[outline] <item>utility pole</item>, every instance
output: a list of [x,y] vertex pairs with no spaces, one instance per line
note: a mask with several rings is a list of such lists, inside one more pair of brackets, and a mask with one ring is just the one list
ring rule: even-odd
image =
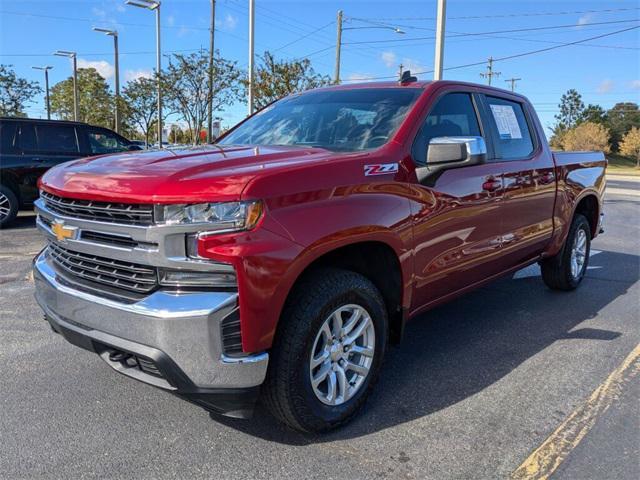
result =
[[46,104],[47,114],[47,119],[49,120],[51,119],[50,114],[49,86],[48,71],[48,70],[54,68],[51,66],[46,66],[42,67],[36,66],[31,67],[36,70],[40,70],[44,71],[45,77]]
[[515,82],[521,80],[521,78],[511,78],[504,81],[511,84],[511,91],[514,92],[515,90]]
[[213,94],[214,72],[214,41],[215,19],[215,6],[216,2],[215,0],[211,0],[211,13],[210,36],[209,63],[209,90],[208,113],[208,126],[207,133],[208,143],[213,143],[213,136],[212,132],[213,126]]
[[481,73],[480,76],[484,78],[487,78],[488,82],[488,85],[491,85],[493,76],[498,76],[502,73],[500,72],[494,72],[493,69],[493,61],[494,61],[492,57],[489,57],[488,62],[487,68],[487,72],[485,73]]
[[126,0],[126,4],[155,11],[156,15],[156,48],[157,52],[156,65],[157,98],[157,109],[158,117],[157,121],[158,143],[158,148],[163,148],[162,141],[162,97],[160,77],[161,71],[161,39],[160,16],[160,0]]
[[441,80],[442,78],[443,62],[444,51],[445,31],[446,9],[446,0],[438,0],[437,7],[437,14],[436,33],[434,63],[434,81]]
[[403,64],[399,64],[399,80],[403,79],[402,78],[403,70]]
[[337,14],[337,21],[336,19],[337,26],[336,49],[335,64],[334,81],[335,85],[340,83],[340,73],[341,51],[341,42],[343,22],[343,11],[339,10]]
[[57,50],[53,55],[66,57],[72,59],[73,63],[73,85],[74,107],[74,121],[79,121],[79,102],[78,93],[77,70],[77,57],[76,52]]
[[119,64],[118,41],[118,31],[94,27],[93,30],[99,32],[104,33],[109,36],[112,36],[114,40],[114,55],[115,77],[115,129],[116,133],[120,133],[120,127],[121,123],[120,118],[120,95],[119,72]]
[[253,114],[254,110],[254,37],[255,15],[255,0],[249,0],[249,76],[249,87],[248,104],[249,115]]

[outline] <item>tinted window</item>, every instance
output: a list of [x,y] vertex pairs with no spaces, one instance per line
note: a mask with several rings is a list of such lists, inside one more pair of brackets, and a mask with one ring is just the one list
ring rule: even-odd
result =
[[102,154],[120,152],[128,149],[128,146],[118,137],[109,131],[97,129],[88,129],[87,132],[91,153],[96,154]]
[[490,116],[494,123],[498,135],[497,156],[504,160],[524,158],[528,157],[533,152],[534,147],[526,117],[521,104],[503,99],[494,97],[487,97]]
[[4,122],[0,124],[0,152],[5,154],[14,153],[16,150],[17,145],[16,140],[16,135],[17,127],[15,123],[11,122]]
[[20,149],[24,152],[34,152],[38,150],[38,145],[34,125],[20,125]]
[[459,136],[481,136],[479,124],[470,94],[464,93],[450,93],[439,99],[428,115],[414,143],[413,152],[414,161],[419,165],[424,165],[426,161],[426,152],[429,141],[436,137]]
[[37,125],[38,148],[40,151],[60,153],[77,153],[78,149],[74,126],[56,125]]
[[422,90],[415,88],[359,88],[350,90],[319,90],[287,97],[266,108],[246,121],[220,140],[219,144],[254,145],[291,145],[314,146],[337,151],[359,151],[378,147],[387,142],[398,127]]

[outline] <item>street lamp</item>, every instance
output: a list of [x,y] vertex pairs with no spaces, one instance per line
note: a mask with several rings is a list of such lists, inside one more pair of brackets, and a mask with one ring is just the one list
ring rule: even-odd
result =
[[159,148],[163,148],[162,143],[162,97],[160,81],[161,67],[161,48],[160,15],[160,6],[161,2],[158,0],[127,0],[125,3],[129,5],[154,11],[155,9],[156,17],[156,47],[157,51],[156,72],[158,76],[157,80],[157,105],[158,117],[157,121],[158,129],[158,144]]
[[119,107],[120,99],[119,76],[119,64],[118,41],[118,31],[112,30],[96,27],[92,27],[94,31],[103,33],[109,36],[112,36],[114,40],[114,55],[115,77],[115,131],[120,134],[120,116]]
[[79,117],[79,102],[78,93],[77,70],[77,56],[76,52],[57,50],[59,51],[54,52],[54,55],[59,56],[70,58],[73,60],[73,84],[74,106],[74,121],[78,121]]
[[31,68],[38,70],[44,71],[45,77],[46,98],[47,118],[49,121],[50,119],[50,110],[49,91],[49,87],[48,70],[52,69],[54,67],[50,66],[34,66]]
[[404,31],[397,27],[381,25],[356,27],[347,27],[343,28],[343,14],[342,10],[339,10],[337,16],[337,29],[336,52],[334,82],[339,85],[340,81],[340,68],[341,56],[342,36],[342,32],[346,30],[367,29],[383,29],[390,30],[398,34],[405,34]]

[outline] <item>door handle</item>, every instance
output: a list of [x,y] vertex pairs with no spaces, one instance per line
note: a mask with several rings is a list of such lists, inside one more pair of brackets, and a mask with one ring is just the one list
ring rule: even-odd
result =
[[494,177],[490,177],[486,179],[486,180],[482,185],[483,190],[486,191],[493,192],[501,188],[502,187],[502,183],[500,179],[492,178]]

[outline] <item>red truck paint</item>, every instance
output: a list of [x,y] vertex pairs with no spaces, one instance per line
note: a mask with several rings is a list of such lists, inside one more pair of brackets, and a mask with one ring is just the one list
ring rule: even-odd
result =
[[[296,280],[316,259],[340,247],[361,242],[379,242],[394,252],[400,266],[402,277],[401,303],[405,320],[493,279],[560,251],[577,204],[590,195],[597,206],[591,218],[595,237],[605,185],[605,161],[598,155],[565,153],[557,154],[550,152],[542,127],[525,97],[501,90],[458,82],[411,83],[424,89],[391,140],[379,149],[355,153],[337,153],[317,148],[275,147],[219,147],[181,152],[169,151],[121,154],[79,160],[51,170],[41,178],[40,189],[68,198],[137,203],[193,203],[252,199],[265,201],[266,211],[259,225],[249,232],[203,237],[198,247],[201,256],[233,264],[237,270],[243,350],[251,353],[270,349],[284,303]],[[524,103],[533,123],[537,147],[532,157],[521,161],[493,161],[469,167],[445,170],[432,187],[419,184],[411,154],[411,144],[430,108],[445,92],[480,92]],[[398,163],[397,171],[384,175],[365,175],[368,166]],[[343,89],[386,87],[405,88],[391,82],[331,87]]]

